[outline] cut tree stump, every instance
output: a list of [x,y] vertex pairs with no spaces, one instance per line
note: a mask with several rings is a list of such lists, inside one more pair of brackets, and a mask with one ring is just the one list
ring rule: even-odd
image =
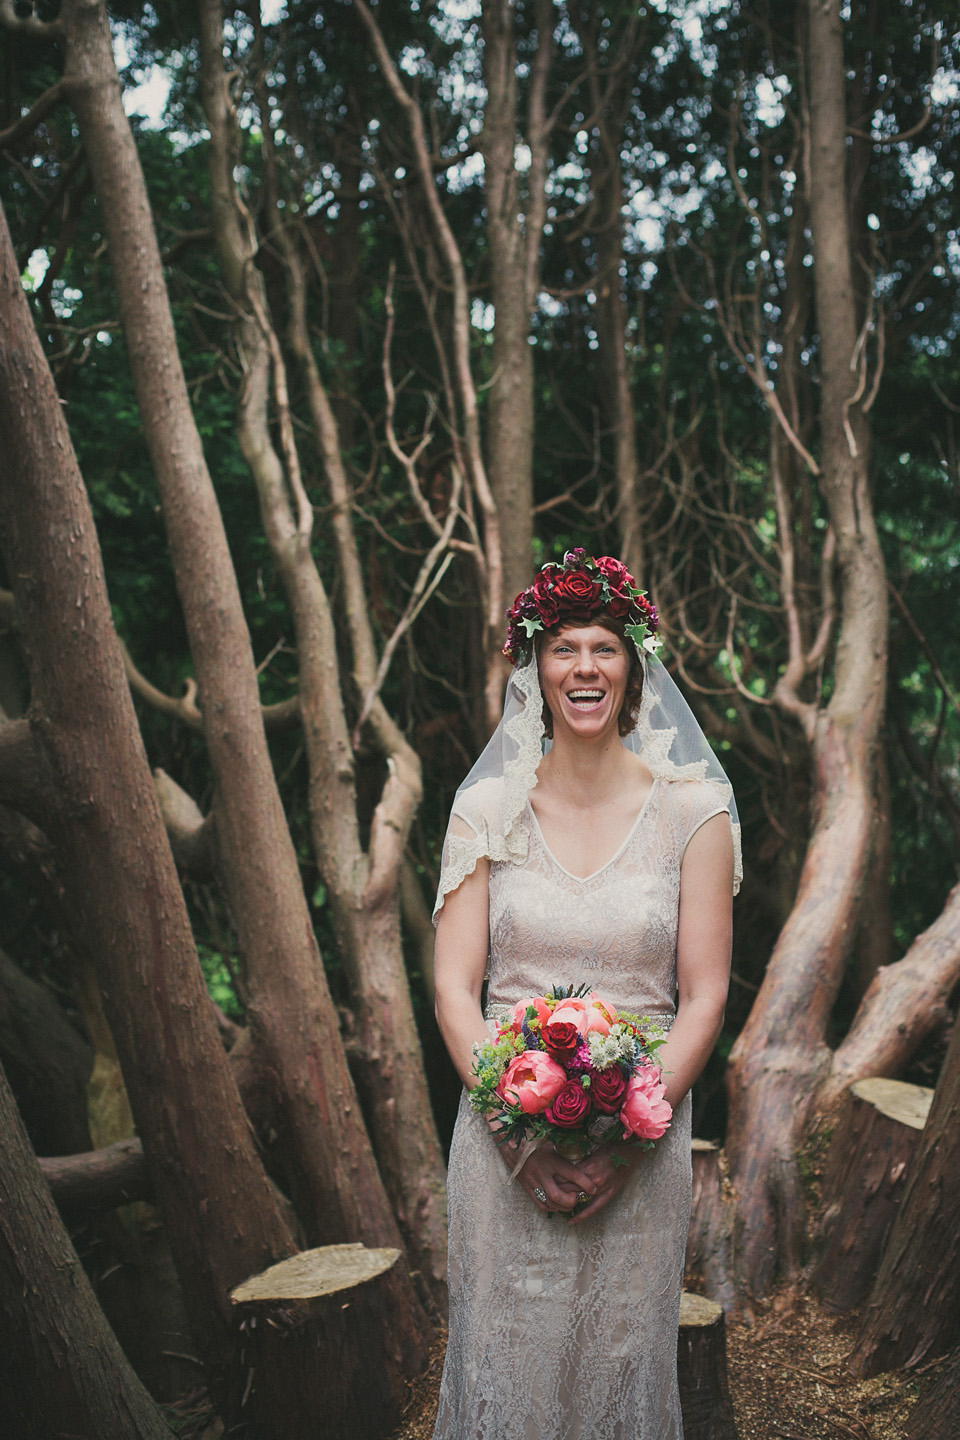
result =
[[685,1440],[739,1440],[729,1390],[724,1311],[719,1303],[684,1291],[681,1298],[678,1338],[678,1382]]
[[694,1279],[708,1297],[716,1301],[729,1313],[735,1309],[735,1292],[731,1277],[731,1255],[733,1224],[733,1199],[726,1177],[725,1157],[718,1144],[694,1138],[692,1142],[692,1209],[687,1241],[684,1275],[685,1283]]
[[[251,1434],[262,1440],[338,1440],[349,1435],[359,1440],[380,1440],[395,1422],[406,1387],[398,1358],[385,1347],[383,1280],[401,1254],[393,1248],[369,1249],[356,1243],[327,1246],[297,1254],[245,1282],[231,1293],[242,1335],[242,1354],[248,1377],[244,1411]],[[273,1377],[268,1394],[261,1396],[257,1382],[259,1372],[269,1369]],[[282,1413],[276,1409],[275,1396],[284,1394]]]
[[873,1281],[879,1260],[902,1196],[909,1167],[934,1096],[931,1089],[889,1079],[867,1078],[852,1085],[829,1150],[824,1177],[822,1219],[818,1228],[823,1247],[811,1278],[811,1286],[826,1309],[843,1314],[861,1304]]

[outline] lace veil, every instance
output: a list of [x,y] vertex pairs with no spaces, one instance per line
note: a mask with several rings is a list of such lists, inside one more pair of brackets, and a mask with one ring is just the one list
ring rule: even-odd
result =
[[[506,690],[503,715],[499,725],[456,794],[444,842],[440,880],[434,912],[435,921],[447,894],[456,889],[481,859],[522,863],[527,857],[528,835],[524,813],[528,795],[537,783],[537,770],[545,750],[540,687],[535,652],[528,661],[513,668]],[[655,778],[668,781],[701,780],[717,786],[719,799],[730,814],[735,856],[734,895],[738,892],[742,876],[740,830],[732,786],[688,705],[663,663],[640,649],[644,674],[643,693],[636,726],[621,742],[644,760]]]

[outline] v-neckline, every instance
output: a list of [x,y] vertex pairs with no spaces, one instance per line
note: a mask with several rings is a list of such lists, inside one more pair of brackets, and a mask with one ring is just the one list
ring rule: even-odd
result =
[[622,842],[614,854],[601,866],[586,876],[579,876],[568,870],[556,857],[546,840],[536,813],[528,795],[526,803],[545,852],[555,866],[567,876],[580,884],[584,884],[598,877],[618,860],[633,837],[648,807],[653,794],[659,783],[659,779],[654,777],[644,801]]

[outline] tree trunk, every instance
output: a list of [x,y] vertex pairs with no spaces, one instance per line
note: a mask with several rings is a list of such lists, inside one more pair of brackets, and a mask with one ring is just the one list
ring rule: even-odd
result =
[[729,1389],[724,1311],[720,1305],[701,1296],[684,1292],[681,1297],[678,1343],[678,1377],[683,1425],[684,1440],[739,1440]]
[[684,1271],[685,1282],[696,1278],[697,1288],[727,1311],[735,1310],[735,1295],[732,1279],[732,1243],[735,1203],[727,1178],[725,1156],[715,1143],[694,1139],[692,1156],[693,1180],[691,1218],[687,1242]]
[[[205,717],[204,734],[217,782],[217,832],[220,862],[245,964],[250,996],[248,1015],[265,1071],[274,1078],[274,1097],[292,1179],[310,1235],[360,1240],[373,1246],[400,1240],[376,1167],[350,1079],[265,738],[253,654],[219,508],[188,399],[146,189],[133,137],[123,109],[103,0],[72,0],[64,6],[67,89],[77,114],[110,248],[121,316],[144,430],[160,492],[169,542]],[[414,1369],[421,1362],[429,1327],[401,1266],[396,1268],[398,1292],[390,1322]]]
[[[399,918],[398,874],[406,833],[421,792],[419,760],[377,700],[370,720],[392,763],[371,830],[369,855],[361,845],[351,744],[342,695],[332,613],[311,549],[313,513],[305,499],[287,403],[285,369],[249,233],[241,226],[233,178],[236,129],[224,67],[221,0],[205,0],[201,10],[202,95],[211,131],[211,182],[214,229],[227,289],[239,310],[236,332],[245,378],[238,414],[238,434],[259,494],[265,532],[291,606],[299,655],[299,698],[309,770],[309,800],[315,852],[329,895],[343,958],[356,1004],[361,1053],[372,1058],[376,1072],[361,1093],[381,1172],[413,1264],[425,1276],[437,1303],[445,1308],[446,1233],[444,1167],[428,1095],[403,958]],[[291,274],[292,325],[336,508],[333,521],[340,554],[360,693],[374,683],[375,653],[349,511],[349,495],[334,418],[309,347],[302,270],[282,224],[277,238]],[[273,447],[269,419],[271,368],[277,395],[284,461]],[[269,176],[273,175],[269,105],[262,106]]]
[[133,1372],[104,1317],[40,1173],[3,1072],[0,1067],[0,1410],[15,1427],[16,1440],[50,1440],[50,1436],[109,1436],[111,1440],[168,1440],[171,1434],[157,1408]]
[[956,1119],[960,1105],[960,1026],[956,1026],[937,1084],[930,1112],[911,1166],[907,1184],[863,1318],[863,1326],[849,1363],[855,1374],[868,1375],[895,1368],[911,1368],[956,1346],[960,1340],[960,1131]]
[[[255,1277],[234,1292],[233,1299],[244,1340],[245,1361],[251,1372],[249,1411],[256,1440],[314,1440],[320,1433],[334,1437],[357,1436],[359,1440],[379,1440],[395,1422],[406,1390],[405,1377],[384,1345],[378,1317],[386,1298],[387,1279],[400,1253],[391,1249],[370,1250],[360,1245],[335,1245],[308,1251]],[[262,1395],[258,1377],[273,1371],[281,1377],[286,1400],[282,1412],[270,1403],[270,1394]]]
[[0,351],[0,421],[10,447],[0,483],[0,529],[9,571],[16,581],[20,620],[32,663],[30,719],[0,727],[9,747],[0,785],[33,808],[56,849],[63,883],[97,965],[141,1138],[149,1157],[156,1195],[164,1212],[191,1316],[216,1382],[233,1358],[227,1294],[240,1279],[292,1250],[292,1241],[257,1155],[216,1028],[140,738],[112,620],[92,516],[74,458],[57,395],[27,308],[5,221],[0,229],[0,305],[7,340]]
[[819,1227],[824,1241],[810,1284],[826,1308],[841,1314],[857,1307],[869,1289],[903,1195],[919,1137],[928,1114],[933,1091],[887,1079],[866,1079],[854,1085],[832,1140],[825,1169]]
[[787,675],[777,689],[783,704],[802,720],[813,753],[815,786],[814,827],[793,911],[777,943],[751,1015],[732,1052],[729,1071],[730,1125],[727,1144],[733,1182],[741,1200],[736,1249],[740,1287],[758,1294],[769,1290],[779,1268],[789,1275],[799,1264],[806,1219],[796,1159],[815,1090],[830,1071],[826,1028],[859,919],[861,897],[871,858],[875,751],[883,707],[887,642],[887,603],[883,564],[872,512],[867,459],[869,432],[858,402],[865,386],[857,373],[857,330],[845,183],[844,55],[839,9],[834,0],[808,0],[807,74],[809,78],[810,208],[815,260],[814,277],[821,350],[821,486],[836,541],[842,618],[838,637],[834,688],[828,705],[819,711],[803,701]]
[[956,1350],[944,1363],[935,1380],[921,1395],[910,1412],[906,1423],[905,1440],[955,1440],[960,1430],[960,1350]]
[[894,1076],[899,1073],[924,1040],[950,1019],[949,998],[960,977],[960,883],[952,889],[941,916],[915,940],[903,959],[878,971],[858,1009],[851,1028],[834,1053],[830,1073],[816,1098],[820,1115],[829,1119],[836,1111],[849,1085],[868,1075]]
[[40,1154],[60,1156],[90,1149],[90,1135],[87,1119],[86,1086],[94,1059],[90,1048],[73,1027],[48,988],[33,981],[0,950],[0,1060],[5,1068],[34,1148]]
[[550,0],[536,0],[537,48],[532,62],[527,137],[530,153],[526,196],[521,198],[521,176],[515,160],[518,140],[517,59],[513,4],[509,0],[484,0],[482,11],[484,80],[487,92],[481,145],[485,167],[486,225],[495,320],[486,437],[489,472],[503,539],[504,600],[506,604],[531,581],[533,528],[534,348],[529,342],[531,315],[540,274],[540,246],[546,211],[546,126],[545,87],[551,60],[553,18]]

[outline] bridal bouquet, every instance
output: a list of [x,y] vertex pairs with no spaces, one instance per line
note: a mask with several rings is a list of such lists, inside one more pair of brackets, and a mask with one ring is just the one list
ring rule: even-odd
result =
[[519,1001],[511,1018],[498,1024],[495,1039],[474,1046],[476,1085],[469,1094],[472,1105],[482,1114],[496,1113],[503,1117],[497,1143],[513,1139],[547,1139],[571,1159],[580,1158],[613,1138],[634,1141],[646,1150],[667,1131],[672,1113],[654,1056],[667,1037],[653,1022],[634,1015],[620,1015],[608,1001],[585,986],[575,988],[556,985],[546,994]]

